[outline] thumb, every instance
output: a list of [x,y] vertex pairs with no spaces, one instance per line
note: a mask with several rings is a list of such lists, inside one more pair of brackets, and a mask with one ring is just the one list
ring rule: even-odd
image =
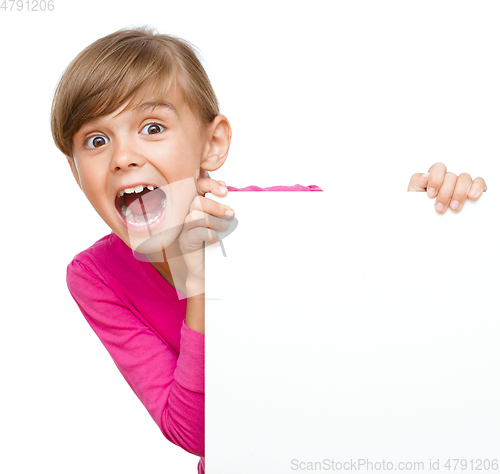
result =
[[428,172],[424,173],[416,173],[412,176],[408,187],[408,191],[426,191],[426,189],[428,184],[429,174],[431,173]]

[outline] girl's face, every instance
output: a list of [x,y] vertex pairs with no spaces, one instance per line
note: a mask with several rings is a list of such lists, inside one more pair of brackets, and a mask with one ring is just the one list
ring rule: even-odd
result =
[[[84,124],[73,137],[73,160],[70,164],[76,180],[94,208],[111,229],[129,246],[144,253],[150,253],[169,246],[179,233],[192,201],[197,196],[196,182],[200,174],[200,166],[207,170],[217,169],[225,161],[225,155],[221,163],[220,147],[214,146],[214,134],[220,127],[221,121],[229,126],[224,116],[218,116],[209,126],[201,126],[196,116],[184,101],[180,93],[167,93],[161,104],[154,107],[153,98],[146,99],[136,107],[121,113],[125,106],[110,114]],[[160,247],[158,235],[161,230],[164,239]]]

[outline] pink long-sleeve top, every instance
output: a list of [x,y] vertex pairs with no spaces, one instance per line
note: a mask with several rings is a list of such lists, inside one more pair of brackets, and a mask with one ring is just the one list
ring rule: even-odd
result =
[[[131,388],[144,405],[167,439],[189,452],[199,456],[198,473],[205,474],[204,445],[204,335],[190,328],[185,324],[186,300],[178,300],[176,291],[156,270],[151,263],[137,255],[115,234],[111,233],[77,255],[68,266],[67,273],[68,288],[87,321],[108,351],[115,364]],[[295,185],[266,188],[251,186],[244,188],[227,187],[229,191],[322,191],[316,186]]]

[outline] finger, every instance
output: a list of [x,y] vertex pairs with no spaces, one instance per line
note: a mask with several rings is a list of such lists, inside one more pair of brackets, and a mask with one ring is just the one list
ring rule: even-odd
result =
[[479,198],[482,194],[483,192],[487,191],[487,187],[484,179],[480,177],[476,177],[478,178],[475,178],[470,189],[468,193],[468,197],[471,199],[475,200]]
[[194,227],[188,231],[185,235],[185,242],[183,246],[184,252],[189,252],[188,248],[192,251],[198,250],[202,241],[212,244],[220,241],[217,231],[203,227]]
[[450,208],[455,211],[459,211],[462,207],[464,203],[467,198],[467,195],[472,184],[472,180],[471,176],[467,173],[462,173],[457,179],[451,200],[450,204]]
[[194,210],[189,213],[184,222],[184,225],[182,231],[184,233],[188,232],[196,227],[202,227],[217,231],[221,231],[225,230],[229,227],[229,223],[227,219],[222,218],[211,215],[198,210]]
[[219,181],[213,179],[205,178],[199,178],[196,184],[197,188],[198,195],[204,196],[207,192],[217,195],[222,196],[226,195],[228,191],[226,186],[221,184]]
[[426,191],[427,186],[428,182],[429,173],[425,173],[416,173],[412,175],[407,191]]
[[447,169],[443,163],[438,162],[431,166],[429,170],[429,175],[427,189],[427,194],[431,197],[435,197],[439,192],[444,181]]
[[458,177],[452,172],[447,172],[444,177],[444,180],[440,188],[438,195],[436,199],[435,207],[437,212],[444,213],[448,207],[452,197],[455,187],[456,182]]
[[190,208],[190,212],[194,210],[202,211],[208,214],[219,216],[224,216],[229,219],[235,216],[235,212],[230,206],[222,204],[205,197],[197,196],[192,202]]
[[216,229],[225,230],[229,225],[228,221],[211,216],[200,211],[193,211],[187,216],[182,231],[183,237],[182,252],[187,253],[199,249],[203,241],[213,244],[220,240]]

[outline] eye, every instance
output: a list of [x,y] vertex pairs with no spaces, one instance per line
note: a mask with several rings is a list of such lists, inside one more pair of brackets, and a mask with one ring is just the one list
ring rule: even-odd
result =
[[89,148],[97,148],[109,143],[109,139],[103,136],[91,136],[86,142],[86,146]]
[[144,126],[140,133],[143,134],[148,134],[152,135],[153,134],[157,134],[165,130],[163,126],[156,123],[151,123]]

